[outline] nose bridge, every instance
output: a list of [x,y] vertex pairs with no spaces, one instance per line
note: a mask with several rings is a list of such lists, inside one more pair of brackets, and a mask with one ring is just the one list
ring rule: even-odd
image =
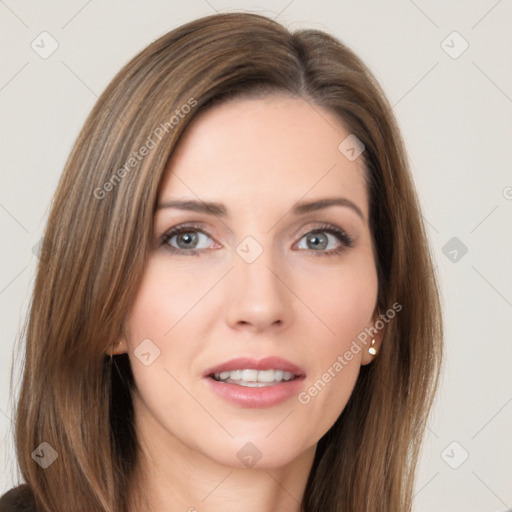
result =
[[285,285],[286,279],[282,272],[283,264],[280,260],[280,252],[278,248],[273,246],[271,233],[264,236],[258,236],[259,240],[254,236],[249,235],[240,242],[236,248],[234,267],[231,277],[232,288],[229,321],[232,325],[239,323],[249,323],[260,329],[276,323],[286,323],[290,318],[290,296]]
[[277,260],[276,248],[272,247],[272,243],[261,244],[252,237],[249,237],[237,247],[236,251],[238,256],[236,264],[239,270],[239,277],[244,281],[246,285],[255,286],[259,288],[269,289],[277,287],[275,272],[280,265]]

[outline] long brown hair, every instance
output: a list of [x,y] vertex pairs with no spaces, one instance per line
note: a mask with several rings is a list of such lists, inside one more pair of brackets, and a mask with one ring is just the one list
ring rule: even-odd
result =
[[[108,357],[104,352],[119,336],[122,323],[139,286],[148,253],[159,184],[168,161],[187,125],[199,112],[229,97],[282,93],[302,97],[314,108],[319,106],[335,113],[365,145],[364,158],[369,195],[370,221],[379,280],[378,304],[382,312],[398,302],[403,310],[387,325],[381,349],[372,364],[362,367],[350,401],[331,429],[320,439],[301,505],[304,512],[410,512],[420,443],[437,384],[442,352],[442,322],[436,278],[419,206],[399,132],[390,107],[373,75],[354,53],[334,37],[317,30],[290,31],[273,20],[257,14],[233,13],[204,17],[177,28],[156,40],[124,66],[97,101],[72,149],[54,197],[44,237],[24,340],[26,344],[21,390],[16,409],[16,451],[21,475],[32,491],[39,511],[126,512],[131,507],[126,498],[138,455],[131,395],[133,379],[127,355]],[[44,470],[31,454],[43,441],[54,449],[59,458]]]

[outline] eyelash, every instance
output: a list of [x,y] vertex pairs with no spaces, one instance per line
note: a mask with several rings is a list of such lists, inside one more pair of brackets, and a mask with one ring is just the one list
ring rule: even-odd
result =
[[[337,237],[341,244],[337,249],[326,251],[317,251],[309,249],[315,256],[335,256],[340,254],[348,248],[353,247],[354,240],[342,229],[332,224],[326,223],[322,223],[301,235],[300,240],[310,234],[322,232],[331,234]],[[201,225],[194,224],[178,225],[166,232],[161,238],[161,245],[167,245],[166,249],[170,251],[174,254],[184,254],[192,256],[199,256],[199,253],[207,249],[193,250],[185,250],[170,246],[168,243],[171,238],[182,233],[194,232],[198,232],[212,238],[209,234],[202,229]]]

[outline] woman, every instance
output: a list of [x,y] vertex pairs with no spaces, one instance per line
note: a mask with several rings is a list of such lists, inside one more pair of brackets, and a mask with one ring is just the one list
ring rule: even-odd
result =
[[315,29],[291,32],[268,18],[256,14],[232,13],[205,17],[175,29],[149,45],[118,73],[96,104],[74,146],[55,195],[43,243],[26,336],[26,359],[16,415],[16,447],[23,483],[2,497],[0,510],[77,511],[271,510],[290,511],[410,511],[418,451],[438,378],[441,355],[442,325],[436,278],[402,142],[391,109],[374,77],[356,55],[334,38]]

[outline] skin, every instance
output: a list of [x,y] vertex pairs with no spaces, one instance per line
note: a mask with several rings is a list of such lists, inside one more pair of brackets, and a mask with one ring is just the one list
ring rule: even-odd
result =
[[[350,133],[333,113],[295,97],[277,95],[262,99],[233,99],[196,116],[172,157],[160,189],[159,203],[177,198],[225,203],[230,215],[226,218],[170,208],[157,209],[154,221],[154,242],[141,284],[114,354],[128,351],[135,379],[134,402],[137,432],[142,448],[136,481],[141,483],[151,511],[298,511],[318,441],[328,431],[343,410],[353,390],[361,365],[372,361],[366,345],[308,404],[301,404],[295,396],[276,406],[251,410],[228,402],[211,391],[202,378],[205,369],[239,356],[261,358],[276,354],[304,368],[306,375],[302,390],[308,390],[349,347],[358,334],[378,319],[376,304],[378,283],[368,219],[369,212],[362,157],[350,162],[337,147]],[[336,206],[295,217],[288,213],[295,202],[342,195],[360,208],[364,218],[347,206]],[[195,221],[202,223],[195,246],[178,234],[162,245],[161,237],[176,225]],[[253,263],[247,263],[235,250],[248,235],[254,238],[264,251]],[[331,256],[325,254],[345,244],[334,235],[317,229],[319,223],[331,223],[343,229],[353,240],[353,246]],[[145,338],[159,348],[161,354],[148,366],[143,365],[133,352]],[[253,467],[245,467],[236,454],[248,442],[255,444],[262,457]],[[327,244],[315,249],[314,234],[327,239]],[[182,248],[182,254],[172,253],[169,247]],[[381,331],[375,340],[378,351],[382,336]],[[184,253],[196,249],[197,257]]]

